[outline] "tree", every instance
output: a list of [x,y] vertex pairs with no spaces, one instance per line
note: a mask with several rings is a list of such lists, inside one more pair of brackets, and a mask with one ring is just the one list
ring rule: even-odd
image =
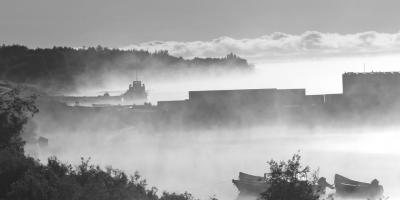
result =
[[267,200],[316,200],[320,197],[316,193],[314,189],[318,179],[317,171],[311,173],[309,166],[302,167],[300,163],[301,156],[298,154],[294,154],[292,158],[287,161],[282,161],[278,162],[273,160],[269,161],[268,163],[270,171],[270,175],[267,180],[270,184],[270,187],[265,192],[261,194],[261,198]]
[[0,97],[0,199],[4,198],[8,191],[10,191],[11,185],[24,176],[24,174],[30,167],[35,165],[34,159],[25,157],[23,148],[24,144],[21,138],[21,134],[23,130],[23,126],[27,122],[28,118],[38,111],[33,102],[35,97],[28,97],[26,98],[20,97],[18,90],[10,90],[10,91],[2,93]]
[[38,110],[34,103],[35,97],[36,96],[22,97],[19,94],[19,90],[15,89],[2,94],[1,93],[0,102],[0,150],[8,148],[13,148],[19,151],[23,152],[23,147],[24,143],[21,138],[21,134],[23,130],[23,126],[27,123],[28,119],[38,112]]

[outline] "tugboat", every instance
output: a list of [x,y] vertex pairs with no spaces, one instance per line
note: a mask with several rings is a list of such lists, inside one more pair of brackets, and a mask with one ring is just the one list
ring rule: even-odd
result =
[[128,89],[125,93],[120,96],[122,102],[128,101],[129,102],[133,102],[142,100],[146,101],[147,99],[147,94],[145,86],[145,84],[140,81],[136,79],[136,80],[131,83],[133,84],[130,84]]
[[109,107],[115,105],[141,105],[147,102],[147,97],[148,95],[146,90],[145,85],[142,81],[138,80],[136,76],[136,80],[129,84],[128,90],[124,93],[120,95],[112,96],[107,92],[104,93],[104,95],[94,96],[54,96],[54,98],[60,102],[66,103],[68,105],[82,106],[87,107],[85,106],[98,107]]

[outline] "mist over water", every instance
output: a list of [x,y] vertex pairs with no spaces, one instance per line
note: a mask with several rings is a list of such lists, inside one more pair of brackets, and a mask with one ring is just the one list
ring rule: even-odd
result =
[[[39,150],[39,157],[43,162],[51,155],[55,155],[61,160],[78,164],[81,157],[91,157],[94,163],[99,163],[102,167],[109,166],[122,169],[131,174],[136,170],[147,179],[149,186],[155,186],[162,190],[181,192],[186,191],[193,193],[198,198],[205,199],[215,194],[220,200],[232,200],[239,193],[230,180],[237,177],[239,171],[261,176],[268,170],[266,162],[271,159],[280,160],[287,160],[300,149],[304,164],[310,165],[314,169],[320,168],[320,175],[325,177],[332,184],[335,172],[358,181],[369,182],[376,177],[385,188],[384,194],[393,199],[400,197],[397,183],[400,179],[400,166],[399,125],[381,127],[355,124],[353,128],[329,127],[299,128],[287,124],[280,126],[267,126],[263,124],[235,129],[223,128],[219,129],[183,131],[178,129],[165,131],[146,131],[135,126],[120,127],[114,130],[101,129],[111,124],[99,124],[95,127],[78,127],[74,133],[56,129],[51,131],[42,129],[48,122],[38,120],[38,134],[49,138],[49,148]],[[400,57],[392,56],[378,56],[377,57],[335,58],[257,63],[253,72],[245,73],[230,73],[205,76],[178,76],[178,78],[153,79],[149,77],[141,77],[148,87],[150,100],[153,104],[160,100],[180,100],[188,98],[187,94],[189,90],[245,89],[252,88],[306,88],[307,94],[342,93],[341,73],[352,71],[363,71],[365,66],[365,71],[400,71]],[[101,90],[108,91],[126,89],[130,77],[124,77],[119,79],[110,76],[109,85]],[[80,90],[88,93],[100,90],[99,88],[84,88]],[[50,123],[70,123],[54,121]]]
[[369,182],[376,177],[384,187],[386,196],[398,196],[397,183],[400,178],[400,148],[397,143],[400,138],[397,133],[399,129],[394,127],[386,128],[356,128],[349,130],[338,129],[318,128],[314,130],[302,129],[293,129],[286,127],[266,127],[262,126],[237,130],[228,129],[186,132],[174,132],[148,133],[138,132],[134,127],[112,133],[98,132],[53,133],[46,135],[50,140],[49,148],[41,152],[40,157],[43,161],[50,155],[55,155],[62,160],[78,164],[80,156],[91,157],[94,163],[98,163],[102,166],[110,166],[122,169],[132,174],[136,169],[147,179],[149,184],[156,186],[161,190],[175,191],[179,192],[188,191],[203,199],[214,194],[221,199],[234,199],[238,193],[231,181],[241,171],[262,176],[267,170],[266,162],[271,159],[286,160],[290,158],[292,154],[300,150],[303,157],[303,162],[309,165],[314,169],[320,168],[320,175],[326,177],[329,182],[333,183],[333,174],[338,173],[357,180]]
[[[195,90],[247,89],[266,88],[291,89],[294,88],[305,88],[307,94],[317,94],[342,93],[342,84],[341,75],[345,72],[400,71],[400,57],[397,53],[391,55],[377,55],[350,57],[339,57],[293,59],[257,60],[253,61],[254,65],[254,70],[245,72],[236,70],[211,72],[206,73],[192,72],[161,74],[153,74],[149,73],[139,74],[138,78],[144,82],[149,93],[149,101],[153,103],[163,100],[182,100],[188,98],[188,91]],[[110,92],[115,95],[123,93],[128,87],[129,83],[135,79],[135,74],[125,74],[121,75],[105,74],[103,79],[104,87],[82,86],[75,95],[97,95],[102,94],[106,91]]]

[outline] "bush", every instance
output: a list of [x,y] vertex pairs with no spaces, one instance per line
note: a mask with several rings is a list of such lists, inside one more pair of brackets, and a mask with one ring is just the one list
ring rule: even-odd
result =
[[35,97],[19,97],[19,90],[11,90],[11,91],[1,94],[0,103],[0,150],[13,148],[15,150],[23,152],[23,147],[24,143],[21,138],[23,127],[27,122],[29,118],[39,111],[34,104]]
[[300,163],[301,156],[298,154],[294,154],[293,157],[286,162],[282,161],[279,162],[272,160],[268,162],[269,167],[270,171],[270,175],[267,180],[271,184],[267,191],[261,194],[261,198],[267,200],[315,200],[319,198],[314,189],[318,179],[317,171],[313,172],[313,174],[308,166],[302,167]]

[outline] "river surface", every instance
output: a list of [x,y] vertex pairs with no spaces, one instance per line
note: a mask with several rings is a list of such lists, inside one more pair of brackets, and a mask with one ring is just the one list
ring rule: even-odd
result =
[[137,170],[147,181],[149,185],[158,187],[160,191],[191,192],[198,198],[205,199],[213,195],[222,200],[230,200],[235,198],[238,192],[230,180],[237,177],[239,171],[262,176],[268,169],[266,162],[271,159],[280,160],[287,160],[295,153],[299,151],[302,156],[302,162],[312,168],[320,170],[320,175],[326,177],[329,182],[333,183],[334,174],[337,173],[356,180],[369,182],[376,177],[384,187],[386,195],[392,197],[400,197],[397,184],[400,180],[400,136],[396,127],[338,129],[316,128],[312,130],[283,127],[258,127],[235,130],[215,130],[186,132],[140,133],[134,128],[129,128],[111,133],[96,132],[54,133],[45,135],[50,139],[49,149],[40,151],[39,156],[43,161],[48,155],[55,155],[61,160],[78,164],[81,157],[91,157],[93,163],[98,163],[101,167],[110,166],[121,169],[129,173],[133,173]]

